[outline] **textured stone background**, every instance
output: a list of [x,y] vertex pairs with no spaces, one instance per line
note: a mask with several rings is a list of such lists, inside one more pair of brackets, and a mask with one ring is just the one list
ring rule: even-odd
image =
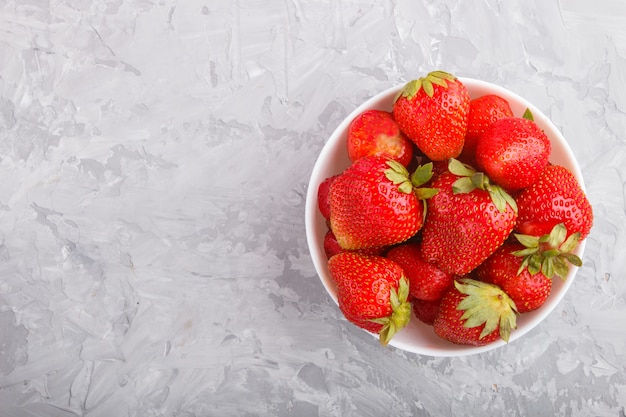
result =
[[[2,0],[0,6],[0,417],[141,416],[474,416],[479,415],[625,417],[626,396],[626,202],[626,3],[620,0],[434,1],[380,0],[184,0]],[[585,263],[566,297],[548,319],[522,339],[496,351],[460,358],[433,358],[380,347],[374,339],[346,322],[326,293],[313,268],[304,233],[304,200],[311,168],[329,133],[360,103],[380,91],[436,68],[500,84],[535,102],[563,132],[580,163],[597,219],[587,244]]]

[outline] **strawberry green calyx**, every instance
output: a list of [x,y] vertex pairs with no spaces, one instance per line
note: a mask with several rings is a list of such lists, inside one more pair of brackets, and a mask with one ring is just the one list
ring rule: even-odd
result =
[[385,162],[390,167],[384,171],[386,178],[393,182],[395,185],[399,185],[398,190],[403,193],[408,194],[412,192],[413,186],[409,177],[409,172],[403,165],[398,162],[390,159]]
[[402,96],[408,99],[412,99],[422,88],[429,97],[433,98],[434,93],[434,89],[433,85],[438,85],[447,88],[447,81],[453,81],[458,78],[453,75],[443,71],[432,71],[425,76],[408,82],[401,91],[396,99]]
[[566,279],[569,269],[568,263],[578,267],[582,266],[582,260],[576,254],[571,253],[579,245],[581,233],[577,232],[568,237],[566,227],[562,222],[554,226],[550,233],[539,237],[520,234],[514,234],[515,238],[526,248],[518,251],[512,252],[513,255],[523,257],[523,261],[518,271],[518,276],[527,267],[530,274],[535,274],[540,272],[548,278],[553,278],[555,274],[562,279]]
[[392,312],[390,316],[381,318],[371,319],[372,322],[379,324],[383,326],[379,332],[380,343],[385,347],[393,337],[396,334],[408,324],[411,316],[411,304],[408,300],[409,292],[409,284],[407,278],[403,275],[399,281],[397,291],[392,288],[390,295],[390,301]]
[[534,116],[529,108],[527,108],[524,113],[523,112],[522,118],[532,121],[534,121]]
[[475,189],[479,189],[488,192],[494,204],[499,212],[504,212],[508,204],[517,214],[517,205],[514,199],[501,187],[495,184],[491,183],[488,176],[481,172],[477,172],[474,168],[455,159],[451,158],[448,165],[448,169],[451,173],[460,177],[452,186],[453,194],[470,193]]
[[414,192],[419,199],[424,200],[431,197],[437,193],[438,189],[426,188],[419,188],[431,179],[432,175],[433,164],[431,162],[418,167],[412,175],[410,175],[407,169],[401,164],[394,160],[388,160],[386,164],[390,167],[385,172],[385,176],[396,185],[399,185],[398,190],[401,192],[408,194]]
[[[432,162],[427,163],[418,167],[411,176],[407,169],[401,164],[394,160],[388,160],[386,164],[390,167],[385,172],[386,177],[395,184],[399,186],[398,191],[408,194],[413,192],[418,199],[424,201],[436,194],[439,190],[435,188],[420,187],[431,179],[433,174],[432,170],[433,166]],[[427,204],[423,204],[422,221],[425,221],[427,213]]]
[[511,330],[516,328],[517,309],[512,299],[498,286],[468,278],[464,278],[454,282],[456,289],[467,296],[458,304],[457,309],[464,311],[460,319],[465,320],[463,325],[467,328],[478,327],[485,324],[479,338],[481,339],[498,329],[500,337],[507,343],[510,336]]

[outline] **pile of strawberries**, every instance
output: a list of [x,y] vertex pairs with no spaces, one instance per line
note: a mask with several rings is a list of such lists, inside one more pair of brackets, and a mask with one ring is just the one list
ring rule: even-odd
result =
[[368,110],[358,115],[350,124],[347,136],[347,150],[352,164],[340,174],[326,179],[318,188],[318,206],[329,227],[324,242],[330,274],[336,285],[339,307],[349,322],[378,335],[383,346],[413,318],[433,326],[436,335],[454,343],[481,346],[501,338],[507,342],[518,315],[539,308],[550,295],[553,277],[566,278],[570,265],[581,266],[581,259],[572,252],[589,233],[593,220],[592,207],[572,172],[566,167],[550,164],[551,143],[528,109],[522,117],[515,117],[507,100],[494,94],[470,99],[467,89],[457,77],[442,71],[434,71],[407,84],[394,101],[392,111]]

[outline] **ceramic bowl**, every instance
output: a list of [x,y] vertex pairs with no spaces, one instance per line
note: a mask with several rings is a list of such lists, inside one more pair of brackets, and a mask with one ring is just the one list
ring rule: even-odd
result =
[[[326,178],[340,173],[350,165],[346,145],[346,136],[349,124],[357,115],[366,110],[373,109],[391,111],[394,98],[404,85],[402,84],[383,91],[365,102],[348,115],[334,131],[321,151],[312,171],[308,188],[305,213],[307,241],[315,268],[320,279],[326,290],[337,304],[337,291],[327,267],[327,260],[323,247],[323,241],[327,228],[325,220],[317,208],[317,192],[319,184]],[[579,166],[566,140],[552,122],[534,105],[520,96],[502,87],[480,80],[458,77],[468,89],[470,98],[476,98],[488,94],[497,94],[508,101],[515,116],[521,117],[527,107],[533,113],[535,122],[543,129],[551,141],[552,151],[550,159],[551,163],[565,166],[573,172],[584,190],[584,184]],[[456,345],[438,337],[429,326],[412,317],[411,323],[391,339],[390,345],[403,350],[419,354],[434,356],[458,356],[488,351],[507,345],[502,340],[480,347]],[[517,329],[513,330],[508,343],[513,343],[535,327],[551,313],[566,293],[573,282],[578,268],[571,266],[566,280],[554,279],[551,294],[545,303],[539,309],[518,316]],[[584,240],[574,252],[582,258],[585,242]]]

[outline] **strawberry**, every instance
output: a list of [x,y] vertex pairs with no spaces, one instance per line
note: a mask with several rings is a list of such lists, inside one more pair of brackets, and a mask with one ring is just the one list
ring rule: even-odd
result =
[[324,181],[322,181],[318,187],[318,207],[321,213],[326,220],[330,220],[330,200],[329,196],[330,186],[332,182],[337,176],[337,175],[326,178]]
[[439,191],[428,201],[428,212],[422,232],[421,252],[424,260],[437,265],[442,271],[461,276],[473,270],[503,244],[513,229],[517,217],[514,200],[502,188],[490,183],[487,177],[455,159],[451,159],[449,166],[449,171],[442,174],[430,185]]
[[412,299],[413,312],[416,318],[422,322],[429,325],[433,325],[436,317],[438,313],[441,300],[427,301],[428,300]]
[[423,300],[434,301],[440,299],[445,291],[451,286],[454,278],[451,274],[444,272],[435,265],[424,261],[421,255],[421,249],[419,244],[411,243],[397,246],[388,251],[386,257],[394,261],[402,267],[409,282],[409,292],[412,297]]
[[578,245],[579,234],[573,234],[566,240],[567,232],[563,224],[557,224],[550,234],[539,237],[515,234],[518,243],[507,243],[502,246],[482,264],[476,269],[476,275],[479,279],[499,286],[508,294],[515,303],[520,314],[537,309],[543,304],[550,294],[552,286],[552,279],[556,275],[565,280],[569,269],[567,262],[579,267],[583,264],[580,258],[570,252]]
[[[323,245],[325,253],[328,259],[329,259],[334,255],[338,253],[346,251],[338,243],[334,234],[331,230],[328,230],[324,237]],[[387,248],[384,247],[372,247],[358,250],[354,251],[361,254],[370,255],[378,255],[382,256]]]
[[332,257],[329,261],[328,265],[331,276],[337,286],[337,294],[339,307],[346,319],[357,326],[374,333],[378,333],[381,344],[386,345],[394,335],[409,323],[411,312],[411,304],[407,301],[408,293],[408,282],[401,267],[391,260],[378,256],[371,256],[348,252],[342,252]]
[[421,188],[416,188],[430,179],[432,166],[426,165],[417,169],[410,177],[406,168],[396,161],[374,156],[368,156],[359,159],[334,180],[330,188],[330,226],[341,247],[348,250],[387,246],[403,242],[415,235],[422,228],[424,207],[422,199],[429,197],[432,190]]
[[509,117],[498,120],[489,126],[481,136],[477,144],[475,157],[478,165],[489,177],[492,181],[511,191],[523,189],[537,181],[543,170],[547,166],[551,148],[550,140],[534,121],[523,118]]
[[454,75],[441,71],[433,71],[425,76],[407,83],[396,99],[393,105],[393,115],[402,130],[430,160],[435,161],[445,160],[458,156],[462,149],[467,128],[470,98],[466,87]]
[[488,127],[497,120],[507,117],[513,117],[514,115],[507,100],[495,94],[489,94],[470,100],[467,132],[465,138],[463,149],[459,158],[465,162],[472,164],[475,160],[475,155],[477,143],[479,138]]
[[481,346],[491,343],[500,338],[508,342],[511,330],[516,328],[516,309],[515,304],[505,292],[495,285],[468,278],[464,278],[454,282],[454,286],[445,293],[441,301],[438,313],[433,324],[433,328],[436,334],[446,340],[458,344]]
[[476,276],[482,281],[494,284],[500,287],[511,297],[518,309],[519,313],[527,312],[535,309],[541,306],[549,296],[552,286],[552,281],[551,277],[547,277],[540,272],[532,274],[525,267],[518,275],[523,259],[512,253],[525,249],[521,244],[511,243],[502,246],[483,263],[476,269]]
[[390,159],[396,160],[406,167],[411,162],[413,155],[413,144],[402,132],[390,112],[379,110],[368,110],[354,117],[348,128],[347,139],[347,146],[349,158],[353,162],[364,156],[381,156]]
[[335,236],[331,230],[328,230],[324,236],[323,245],[326,256],[329,260],[335,254],[345,251],[341,247],[337,241]]
[[593,222],[593,214],[592,207],[579,183],[572,172],[563,166],[555,165],[548,165],[543,171],[537,182],[520,192],[516,197],[516,202],[519,210],[519,214],[515,228],[518,233],[535,236],[541,236],[549,233],[558,223],[563,223],[569,235],[579,232],[581,242],[590,232]]

